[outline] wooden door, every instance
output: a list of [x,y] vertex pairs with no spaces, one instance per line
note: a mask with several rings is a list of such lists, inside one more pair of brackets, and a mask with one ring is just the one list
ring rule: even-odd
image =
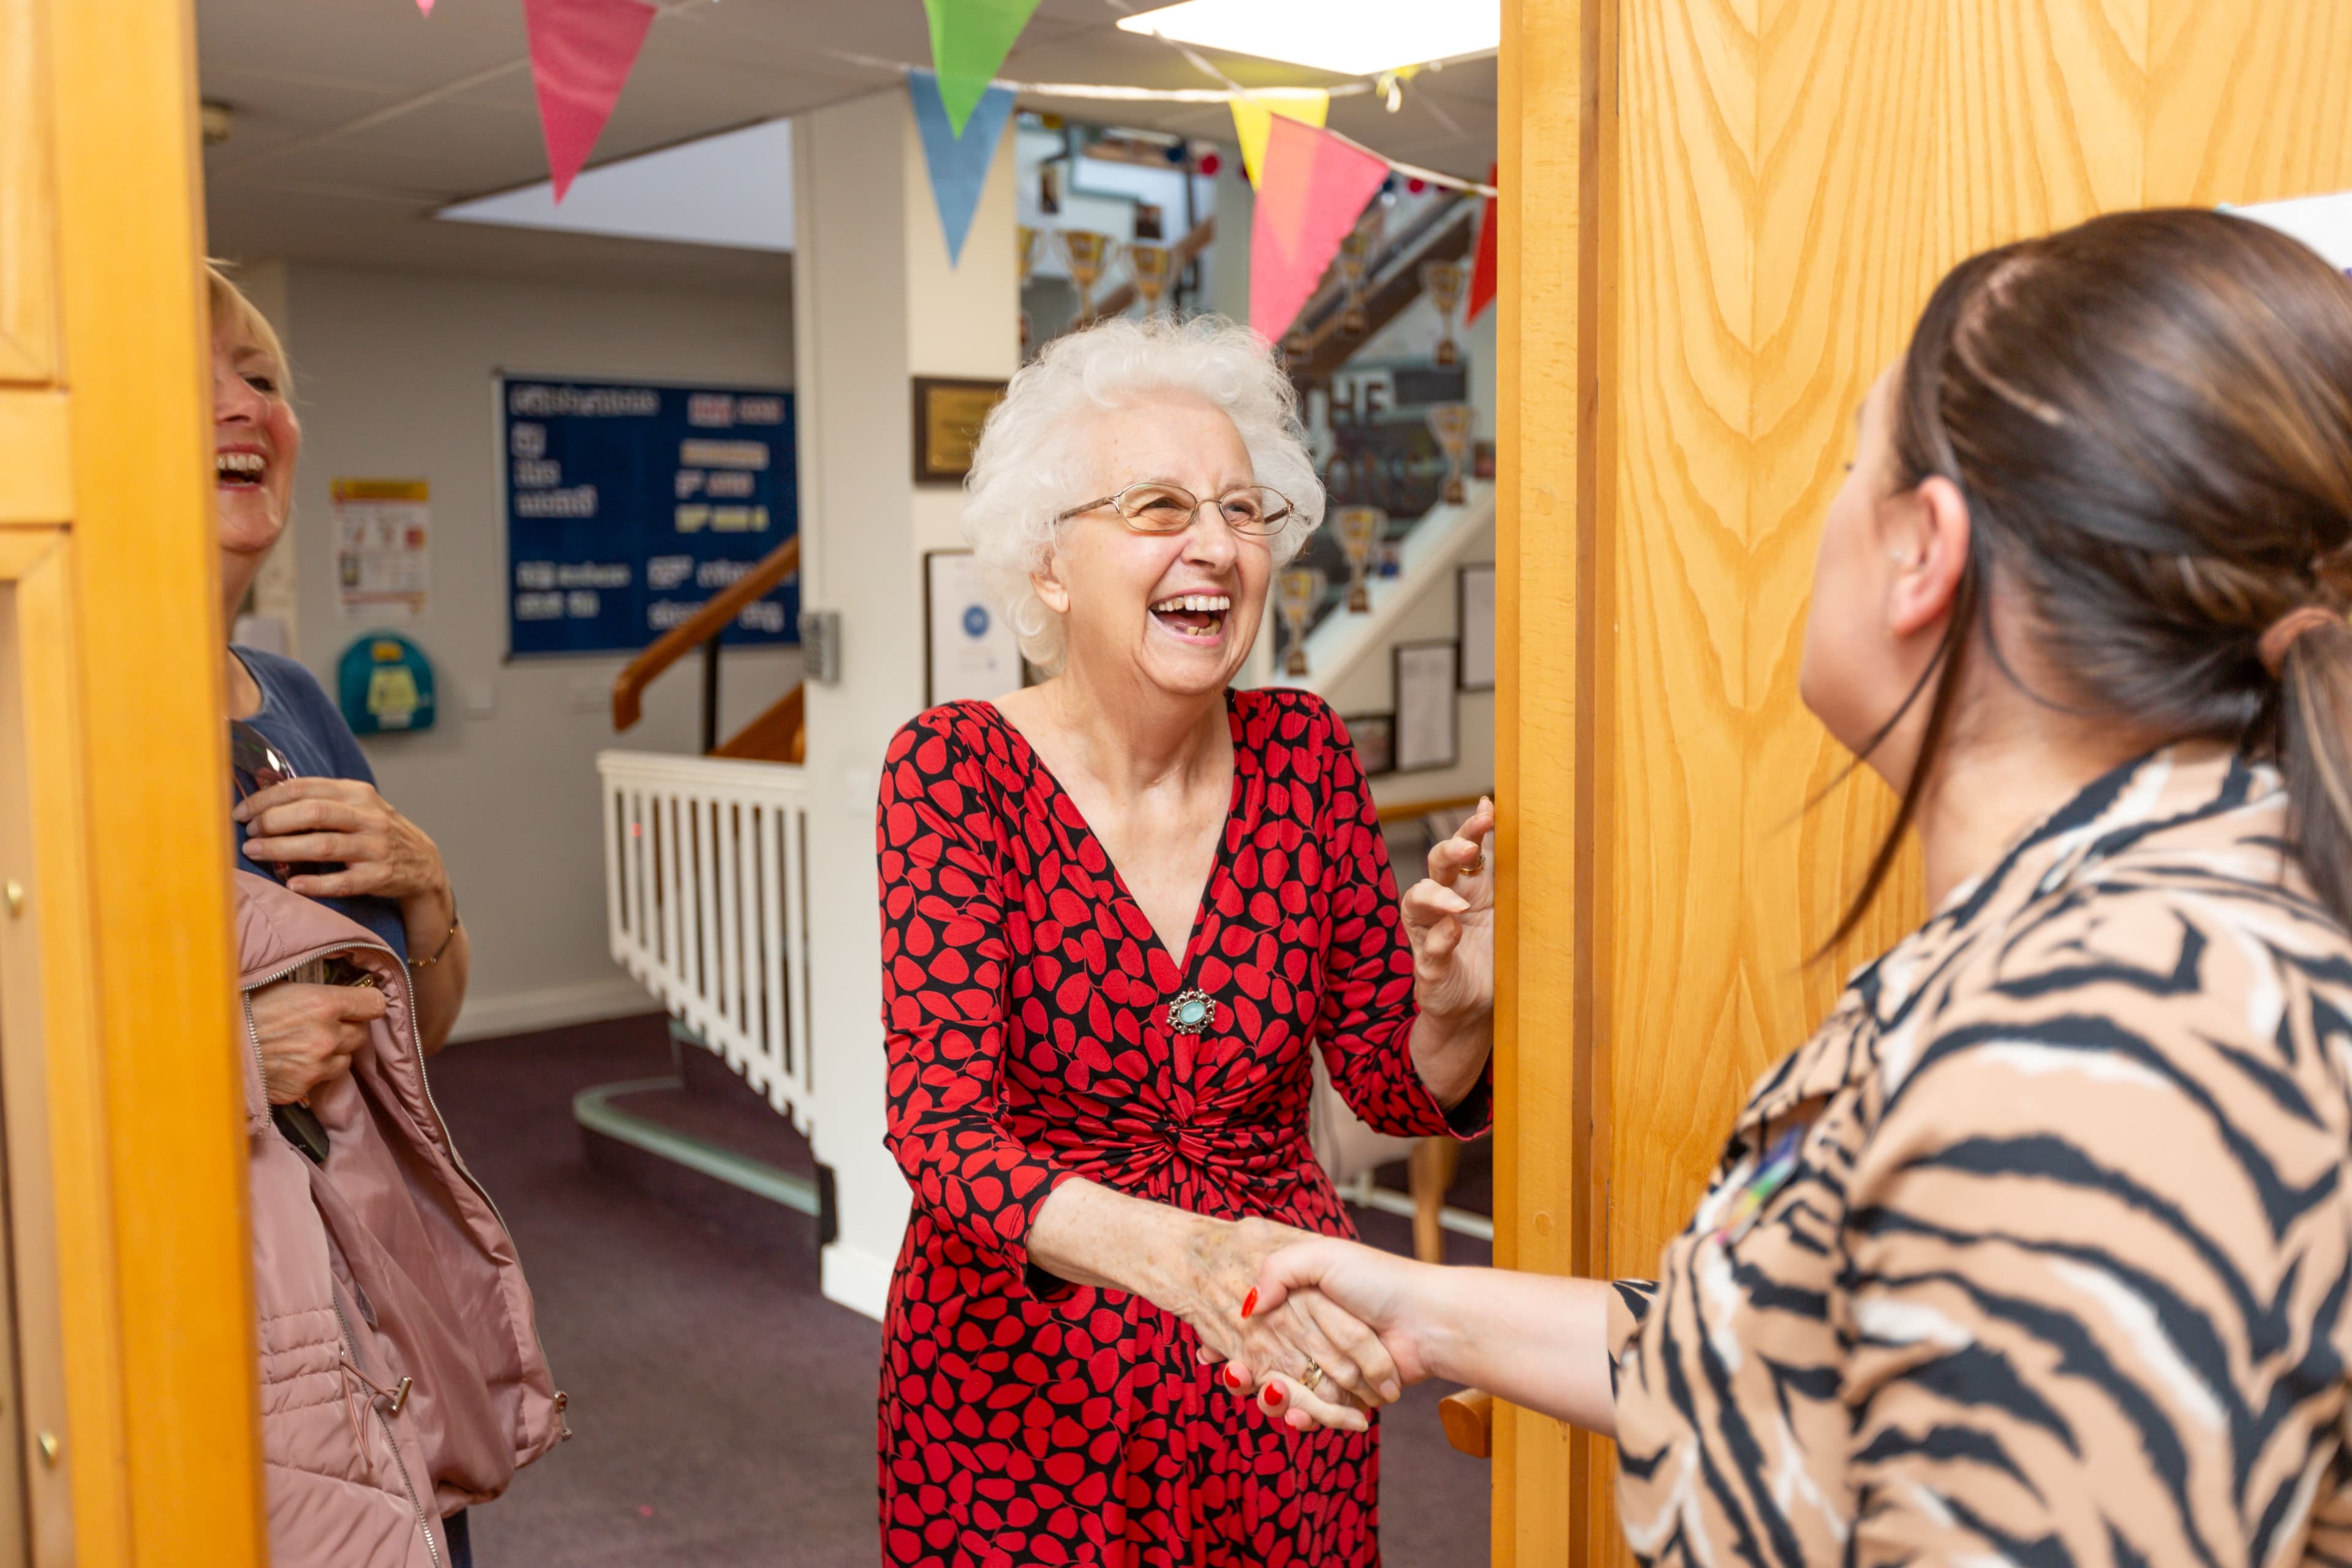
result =
[[[1807,962],[1861,871],[1890,803],[1864,781],[1804,810],[1844,760],[1797,700],[1796,670],[1816,528],[1848,458],[1852,413],[1946,268],[1974,250],[2123,206],[2255,201],[2352,187],[2345,81],[2352,79],[2352,8],[2326,0],[1796,0],[1724,7],[1670,0],[1507,0],[1503,59],[1497,768],[1505,939],[1498,963],[1497,1258],[1523,1268],[1643,1276],[1690,1212],[1748,1082],[1808,1034],[1851,963],[1880,949],[1919,917],[1916,875],[1906,872],[1836,962]],[[1610,1449],[1522,1412],[1496,1417],[1495,1563],[1617,1561]]]
[[193,17],[184,0],[0,0],[0,1132],[5,1132],[9,1344],[17,1388],[0,1415],[19,1455],[25,1552],[42,1565],[262,1562],[254,1339],[244,1210],[242,1099],[228,928],[222,638],[211,513],[208,337],[201,292]]

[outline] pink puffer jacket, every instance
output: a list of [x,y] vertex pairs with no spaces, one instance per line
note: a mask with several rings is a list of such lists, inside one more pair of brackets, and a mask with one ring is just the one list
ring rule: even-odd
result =
[[[273,1563],[282,1568],[443,1568],[442,1516],[499,1496],[515,1472],[570,1435],[535,1327],[531,1299],[503,1221],[458,1159],[426,1084],[404,964],[371,932],[320,904],[247,872],[235,875],[242,988],[247,998],[247,1102],[264,1440]],[[329,1132],[330,1154],[322,1168],[291,1145],[270,1121],[249,1007],[251,993],[313,958],[345,956],[374,973],[389,1006],[349,1074],[315,1092],[309,1102]]]

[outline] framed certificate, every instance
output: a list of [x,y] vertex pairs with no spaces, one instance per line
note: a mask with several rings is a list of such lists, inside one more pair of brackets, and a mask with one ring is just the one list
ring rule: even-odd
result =
[[1458,572],[1458,630],[1461,648],[1460,689],[1466,692],[1492,691],[1496,685],[1496,567],[1489,563],[1463,565]]
[[1458,763],[1458,735],[1455,707],[1459,645],[1452,640],[1400,643],[1392,649],[1395,709],[1393,771],[1400,773],[1449,768]]
[[1025,671],[1014,630],[989,593],[975,556],[970,551],[937,551],[925,553],[926,637],[926,707],[964,700],[990,700],[1024,687]]
[[913,377],[913,480],[919,485],[959,485],[968,474],[982,423],[1007,389],[1003,381]]

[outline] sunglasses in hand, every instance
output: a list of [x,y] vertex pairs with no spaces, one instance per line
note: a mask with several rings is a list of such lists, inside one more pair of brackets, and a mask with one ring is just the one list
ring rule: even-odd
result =
[[[235,801],[239,803],[255,794],[300,775],[287,758],[257,728],[243,720],[229,720],[230,769]],[[297,876],[323,876],[343,868],[339,863],[268,861],[256,861],[268,868],[282,883]]]

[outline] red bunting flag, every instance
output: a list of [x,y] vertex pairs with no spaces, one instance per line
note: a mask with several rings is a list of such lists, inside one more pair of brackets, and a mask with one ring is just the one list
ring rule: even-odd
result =
[[1279,341],[1296,320],[1363,210],[1389,174],[1382,160],[1321,129],[1277,114],[1272,118],[1260,169],[1251,238],[1250,325],[1269,342]]
[[[1467,292],[1465,323],[1475,321],[1481,311],[1496,298],[1498,287],[1498,199],[1489,195],[1484,204],[1475,259]],[[1499,165],[1491,165],[1486,183],[1496,185]]]
[[608,121],[656,12],[642,0],[522,0],[534,82],[556,203],[562,202]]

